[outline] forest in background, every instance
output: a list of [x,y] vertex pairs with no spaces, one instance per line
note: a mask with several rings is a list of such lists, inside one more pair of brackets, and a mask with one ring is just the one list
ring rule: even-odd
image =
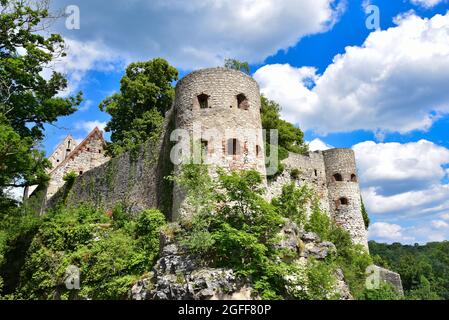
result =
[[401,277],[406,299],[429,300],[449,299],[449,241],[429,243],[425,245],[403,245],[399,243],[387,244],[383,244],[370,241],[369,243],[370,253],[373,257],[375,263],[386,268],[399,273]]

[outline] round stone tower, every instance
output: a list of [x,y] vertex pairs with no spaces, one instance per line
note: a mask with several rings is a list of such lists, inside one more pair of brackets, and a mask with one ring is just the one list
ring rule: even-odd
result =
[[[177,82],[174,109],[175,126],[183,136],[175,138],[176,141],[185,140],[185,132],[189,133],[189,144],[192,140],[194,145],[200,145],[203,151],[201,157],[206,164],[210,165],[212,177],[215,172],[214,168],[218,167],[228,170],[243,170],[254,169],[260,172],[264,179],[266,175],[264,146],[260,110],[261,106],[259,86],[253,78],[239,71],[223,68],[210,68],[192,72]],[[176,219],[182,201],[175,187],[173,215]],[[175,164],[175,172],[179,169],[179,165]]]
[[358,179],[354,151],[351,149],[332,149],[323,151],[325,165],[330,207],[331,214],[336,224],[342,227],[349,232],[354,242],[363,245],[368,249],[367,238],[367,232],[365,227],[361,210],[361,196]]

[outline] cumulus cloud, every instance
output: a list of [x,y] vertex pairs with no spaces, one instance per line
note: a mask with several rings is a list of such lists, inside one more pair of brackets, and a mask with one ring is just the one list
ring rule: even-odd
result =
[[425,8],[431,8],[441,3],[446,2],[446,0],[410,0],[413,4],[421,6]]
[[383,193],[388,194],[425,188],[439,183],[445,177],[446,173],[443,166],[449,163],[449,150],[443,147],[426,140],[419,140],[421,141],[402,144],[400,143],[376,143],[372,141],[363,142],[353,146],[356,156],[362,182],[365,187],[374,187],[383,186]]
[[412,244],[417,243],[424,244],[430,242],[437,242],[446,240],[449,236],[449,228],[446,227],[444,221],[432,221],[430,224],[425,221],[420,221],[416,225],[408,227],[404,227],[398,224],[395,224],[383,222],[377,222],[372,224],[369,229],[368,234],[369,239],[385,243],[399,242],[405,244]]
[[261,90],[266,96],[279,102],[283,108],[283,116],[288,120],[299,124],[305,129],[310,129],[323,134],[331,132],[348,132],[361,129],[379,132],[409,132],[415,130],[427,130],[440,117],[449,112],[449,92],[446,87],[449,82],[449,12],[445,15],[435,15],[432,19],[421,18],[412,13],[395,18],[397,26],[384,31],[372,32],[361,47],[355,46],[347,47],[344,54],[337,55],[321,76],[314,69],[306,67],[296,68],[289,65],[267,65],[257,70],[254,76],[261,86]]
[[449,224],[447,222],[440,220],[433,220],[431,223],[433,227],[434,227],[438,229],[444,229],[449,228]]
[[309,143],[309,150],[312,151],[321,151],[331,149],[334,147],[332,146],[327,144],[320,139],[318,138],[316,138]]
[[449,184],[444,183],[443,179],[446,175],[443,166],[449,163],[449,150],[426,140],[404,144],[394,143],[387,143],[363,142],[353,146],[358,166],[363,197],[370,214],[381,215],[385,218],[396,220],[405,218],[433,216],[446,213],[449,208]]
[[123,67],[125,62],[122,58],[107,47],[100,41],[88,41],[84,42],[68,38],[65,38],[66,51],[67,55],[59,58],[46,68],[42,72],[43,77],[49,79],[53,71],[57,71],[67,76],[68,82],[68,88],[59,94],[62,96],[72,94],[79,90],[80,86],[85,79],[85,75],[92,70],[105,72],[117,70]]
[[251,62],[261,62],[268,56],[294,45],[304,36],[325,31],[333,25],[344,8],[345,1],[335,0],[287,0],[283,1],[267,0],[189,0],[156,0],[152,1],[136,0],[125,2],[117,0],[101,1],[75,0],[62,0],[54,5],[58,7],[73,5],[79,6],[81,14],[80,30],[65,30],[63,21],[58,29],[68,38],[83,42],[101,41],[112,52],[131,60],[147,59],[158,56],[166,57],[175,66],[185,69],[221,65],[224,58],[233,57]]
[[403,229],[400,225],[387,223],[383,222],[376,222],[370,226],[368,233],[369,238],[378,240],[378,241],[391,243],[392,242],[404,242],[404,240],[409,241],[414,239],[410,237],[403,236]]
[[87,134],[91,132],[95,127],[98,127],[103,132],[107,124],[107,122],[103,122],[96,120],[94,121],[81,121],[76,123],[75,125],[75,129],[80,130],[84,130]]

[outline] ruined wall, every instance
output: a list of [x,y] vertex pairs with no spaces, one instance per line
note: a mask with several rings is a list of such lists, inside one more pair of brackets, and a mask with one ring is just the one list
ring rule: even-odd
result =
[[171,218],[172,192],[171,182],[163,178],[171,174],[172,168],[168,153],[170,146],[169,137],[166,133],[173,124],[171,111],[167,114],[163,132],[159,140],[143,144],[139,150],[127,152],[113,159],[102,165],[84,173],[76,179],[74,185],[68,190],[67,185],[60,189],[52,198],[48,200],[46,206],[50,208],[63,201],[69,206],[74,206],[84,203],[88,203],[107,210],[112,209],[119,204],[123,205],[128,212],[136,213],[149,208],[158,208]]
[[[354,152],[350,149],[332,149],[330,150],[313,152],[303,155],[290,153],[288,158],[282,161],[285,167],[284,172],[268,183],[267,197],[271,199],[280,195],[284,185],[293,182],[299,187],[305,184],[314,189],[319,198],[321,208],[330,214],[330,217],[339,225],[349,232],[354,242],[363,245],[368,249],[367,239],[367,235],[361,211],[361,195],[359,187]],[[300,170],[298,177],[293,178],[291,174],[294,169]]]
[[110,158],[105,155],[104,148],[104,144],[98,133],[94,133],[83,145],[77,147],[76,154],[65,159],[50,173],[50,179],[47,191],[47,198],[52,197],[65,183],[63,179],[65,174],[72,171],[78,174],[82,175],[86,172],[108,161]]
[[[269,200],[279,196],[282,191],[282,187],[287,184],[294,182],[299,188],[305,184],[313,188],[319,198],[321,208],[327,212],[330,212],[329,199],[326,179],[326,175],[323,154],[320,152],[312,152],[305,155],[301,155],[290,152],[288,158],[282,161],[285,169],[281,174],[274,179],[268,182],[268,189],[267,196]],[[293,178],[291,174],[294,169],[299,170],[299,176],[294,178]]]

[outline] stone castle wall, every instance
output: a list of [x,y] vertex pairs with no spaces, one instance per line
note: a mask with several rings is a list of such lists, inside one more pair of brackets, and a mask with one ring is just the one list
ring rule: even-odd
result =
[[[218,159],[214,157],[210,174],[215,175],[215,167],[233,170],[256,169],[265,177],[265,157],[262,127],[260,115],[260,96],[258,84],[250,77],[242,72],[221,68],[214,68],[193,72],[179,81],[176,87],[176,96],[172,110],[167,115],[163,133],[159,141],[143,145],[139,152],[129,152],[83,174],[77,178],[71,190],[64,187],[47,203],[51,207],[63,199],[67,205],[75,205],[85,202],[93,203],[106,209],[111,209],[120,202],[132,212],[136,212],[149,208],[159,208],[172,220],[178,219],[184,213],[185,196],[182,190],[176,186],[172,186],[164,177],[172,173],[178,174],[181,166],[177,163],[172,164],[169,153],[173,151],[171,140],[177,137],[171,134],[174,128],[183,129],[193,136],[193,140],[207,144],[205,158],[206,164],[214,154],[219,154]],[[280,194],[284,185],[293,181],[299,186],[306,184],[314,188],[320,200],[321,207],[330,214],[331,218],[350,233],[354,241],[367,247],[367,236],[361,211],[361,200],[354,154],[351,149],[334,149],[321,152],[312,152],[306,155],[290,154],[283,162],[286,170],[272,181],[267,182],[267,198],[272,199]],[[239,152],[230,153],[229,139],[239,141]],[[68,162],[66,166],[73,166],[74,171],[80,170],[75,163]],[[293,180],[291,173],[296,168],[299,173]],[[213,134],[206,136],[207,129],[214,129]],[[249,135],[240,129],[253,129]],[[206,106],[200,97],[207,97]]]
[[[299,187],[306,185],[313,188],[320,201],[320,207],[327,212],[335,222],[349,232],[354,242],[368,247],[367,240],[367,235],[361,211],[361,196],[358,182],[354,152],[350,149],[334,149],[330,150],[311,152],[304,155],[290,153],[288,158],[281,162],[284,164],[285,170],[273,180],[268,182],[267,198],[271,199],[280,195],[282,191],[282,187],[287,184],[293,182]],[[296,169],[299,174],[297,177],[292,177],[292,173]],[[335,175],[341,175],[341,181],[336,181]]]
[[172,194],[172,183],[163,178],[171,174],[172,168],[169,157],[170,143],[168,132],[173,123],[173,117],[171,111],[166,114],[166,120],[163,132],[159,140],[143,144],[139,150],[127,152],[77,177],[73,185],[69,190],[66,184],[45,204],[48,209],[64,201],[67,206],[77,206],[84,203],[92,204],[108,211],[121,204],[127,212],[134,214],[149,208],[157,208],[164,212],[169,219],[171,218]]
[[[328,187],[330,207],[332,216],[337,224],[341,226],[349,232],[354,242],[364,244],[367,248],[367,235],[361,211],[361,195],[358,180],[354,151],[351,149],[333,149],[324,151],[323,152],[326,171],[326,178]],[[340,175],[342,181],[338,181],[340,177],[336,179],[336,175]]]

